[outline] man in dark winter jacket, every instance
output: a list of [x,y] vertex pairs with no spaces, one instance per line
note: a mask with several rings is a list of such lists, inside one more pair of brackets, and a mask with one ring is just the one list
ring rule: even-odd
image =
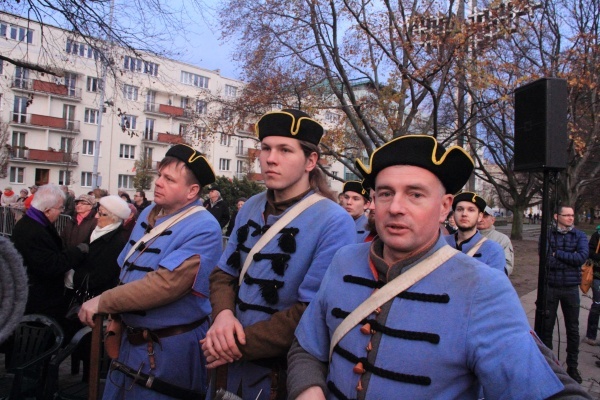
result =
[[204,207],[217,219],[222,229],[229,222],[230,216],[228,206],[223,199],[221,195],[219,187],[215,185],[211,185],[209,188],[209,202]]
[[574,208],[562,204],[558,209],[558,213],[554,214],[555,226],[548,235],[547,252],[547,274],[548,279],[547,298],[547,317],[544,324],[544,331],[543,340],[545,345],[552,349],[552,338],[559,302],[563,312],[567,337],[567,373],[575,380],[581,384],[582,379],[577,369],[578,363],[579,331],[579,312],[580,304],[579,285],[581,281],[581,267],[589,255],[587,235],[583,232],[574,228]]

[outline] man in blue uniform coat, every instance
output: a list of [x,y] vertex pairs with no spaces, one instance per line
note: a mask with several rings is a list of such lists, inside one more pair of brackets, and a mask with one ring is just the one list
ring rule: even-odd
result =
[[497,243],[484,237],[477,229],[477,223],[483,218],[483,214],[487,205],[484,199],[473,192],[462,192],[454,197],[452,205],[455,221],[458,229],[456,233],[445,236],[449,245],[454,247],[458,250],[470,255],[485,264],[501,271],[508,275],[506,268],[506,260],[503,248]]
[[363,243],[370,232],[367,226],[368,220],[367,216],[365,214],[366,209],[369,207],[370,202],[370,198],[367,190],[364,189],[361,182],[357,181],[346,181],[343,186],[343,207],[350,215],[354,219],[356,227],[356,243]]
[[93,325],[93,314],[119,314],[125,326],[118,359],[113,360],[104,393],[104,399],[148,399],[199,398],[206,393],[207,378],[205,362],[199,343],[208,329],[210,312],[208,276],[216,264],[221,253],[221,229],[215,218],[199,204],[200,188],[215,181],[215,176],[211,166],[202,155],[187,145],[176,145],[167,151],[165,158],[160,162],[154,193],[154,203],[140,214],[129,241],[117,260],[121,268],[120,285],[83,304],[79,316],[83,323]]
[[[239,211],[235,221],[236,231],[230,238],[226,249],[210,278],[210,296],[214,321],[202,346],[210,369],[217,366],[214,388],[224,388],[244,399],[286,399],[286,374],[285,357],[293,339],[294,331],[303,312],[318,290],[327,267],[339,247],[356,242],[353,219],[335,202],[323,175],[317,166],[319,155],[318,145],[324,132],[323,126],[300,110],[285,109],[265,114],[255,126],[262,145],[259,160],[267,191],[251,197]],[[273,225],[298,211],[310,199],[320,199],[291,220],[278,232]],[[252,256],[248,255],[263,237],[277,231],[269,241]],[[247,270],[242,269],[246,261],[249,262]]]
[[[453,196],[467,181],[473,169],[473,162],[468,154],[458,145],[446,150],[429,135],[409,135],[395,139],[373,152],[369,167],[356,161],[368,187],[374,188],[375,221],[378,235],[372,243],[349,245],[338,251],[326,273],[318,293],[306,310],[296,331],[296,339],[288,355],[288,387],[290,399],[476,399],[482,386],[486,399],[543,399],[564,390],[563,380],[579,398],[588,398],[578,385],[563,372],[554,361],[548,362],[539,350],[537,337],[532,332],[516,293],[503,273],[451,248],[441,235],[440,226],[451,207]],[[400,285],[396,279],[414,275],[416,270],[421,276],[407,281],[404,293],[393,290],[387,298],[359,307],[363,302]],[[365,311],[345,324],[349,330],[335,331],[356,308]],[[442,259],[432,263],[430,257],[436,258],[444,253]]]

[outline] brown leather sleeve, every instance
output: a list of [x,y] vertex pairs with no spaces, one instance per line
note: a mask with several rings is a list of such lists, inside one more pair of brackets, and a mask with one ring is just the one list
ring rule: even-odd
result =
[[299,302],[289,308],[273,314],[269,320],[262,321],[244,328],[246,339],[246,345],[237,344],[243,355],[243,359],[248,360],[276,357],[285,357],[294,339],[294,333],[301,317],[307,306],[308,305],[304,303]]
[[198,254],[186,260],[173,271],[161,267],[156,271],[150,272],[142,279],[118,286],[101,294],[98,313],[115,313],[146,310],[168,304],[182,297],[190,292],[200,265],[200,258]]
[[221,311],[228,309],[235,313],[235,301],[236,295],[233,283],[237,278],[216,267],[211,273],[209,277],[210,301],[212,308],[212,316],[213,321]]

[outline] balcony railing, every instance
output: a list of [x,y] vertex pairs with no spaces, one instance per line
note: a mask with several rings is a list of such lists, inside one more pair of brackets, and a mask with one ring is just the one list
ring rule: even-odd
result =
[[157,141],[161,143],[176,144],[180,144],[185,142],[183,137],[178,135],[171,134],[165,133],[158,133],[157,137]]
[[46,127],[57,130],[73,132],[80,132],[80,121],[68,120],[64,118],[54,117],[44,115],[24,113],[19,113],[11,112],[11,120],[13,123]]
[[69,98],[81,99],[81,89],[51,82],[33,79],[29,79],[14,77],[12,83],[12,88],[49,94]]
[[247,147],[236,147],[236,156],[243,157],[248,157],[248,152],[249,148]]
[[247,173],[241,172],[235,172],[235,178],[237,178],[239,180],[243,180],[247,175]]
[[145,104],[144,111],[148,113],[154,113],[158,114],[171,116],[175,118],[186,119],[191,119],[193,114],[191,109],[185,108],[164,104],[160,104],[147,102]]
[[77,165],[78,163],[78,153],[70,153],[62,151],[50,150],[33,149],[18,147],[13,147],[10,152],[10,156],[12,160],[24,160],[31,161]]

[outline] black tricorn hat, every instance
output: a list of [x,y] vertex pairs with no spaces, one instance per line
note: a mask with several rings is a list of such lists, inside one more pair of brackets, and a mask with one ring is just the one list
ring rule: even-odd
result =
[[406,135],[392,140],[377,149],[371,154],[369,166],[365,166],[360,159],[355,160],[355,165],[364,178],[363,185],[367,188],[374,188],[376,175],[382,170],[388,167],[398,165],[409,165],[424,168],[437,176],[444,186],[447,194],[454,194],[460,190],[468,180],[474,168],[474,162],[465,150],[458,146],[453,146],[446,150],[443,146],[439,144],[433,136],[425,135]]
[[192,172],[197,179],[201,186],[204,186],[214,182],[216,178],[212,167],[206,158],[199,152],[187,145],[183,144],[177,144],[168,150],[165,156],[168,157],[174,157],[184,162],[185,164]]
[[365,189],[360,181],[348,181],[344,183],[342,193],[349,191],[355,192],[363,196],[364,197],[366,201],[370,201],[370,199],[369,192]]
[[460,193],[455,196],[452,205],[452,209],[455,210],[458,203],[464,201],[472,203],[476,205],[480,212],[484,212],[487,205],[484,199],[475,193],[466,191]]
[[318,145],[324,133],[323,126],[307,114],[299,110],[291,109],[283,109],[276,111],[267,113],[262,116],[256,124],[256,131],[261,142],[265,137],[272,136],[281,136],[309,142],[313,144]]

